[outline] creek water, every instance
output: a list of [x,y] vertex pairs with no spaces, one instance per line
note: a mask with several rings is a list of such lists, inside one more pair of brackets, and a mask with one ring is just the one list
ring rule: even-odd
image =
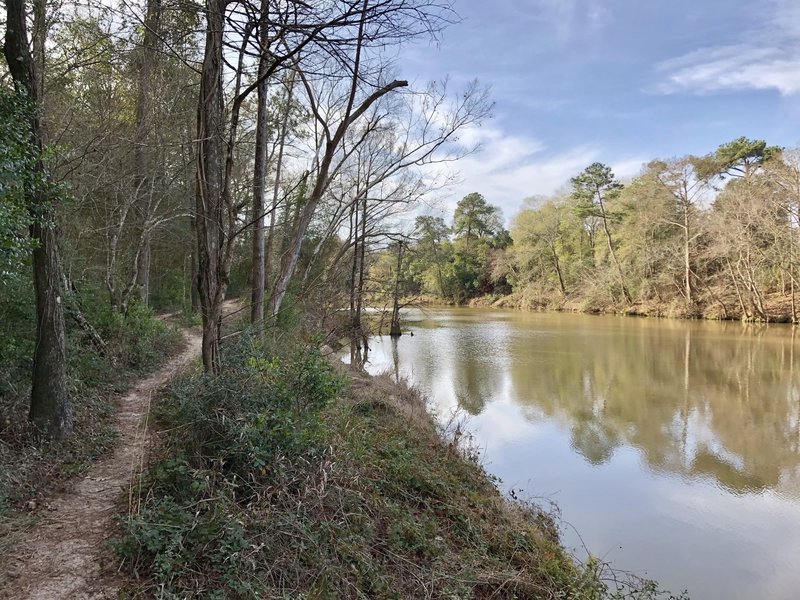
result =
[[563,521],[562,541],[581,558],[587,549],[616,567],[651,578],[674,593],[687,590],[691,599],[794,599],[800,597],[800,341],[791,327],[490,310],[449,308],[408,311],[403,322],[414,336],[371,338],[366,369],[373,374],[387,371],[422,389],[439,419],[448,420],[458,408],[482,453],[486,470],[502,479],[502,487],[528,498],[558,504]]

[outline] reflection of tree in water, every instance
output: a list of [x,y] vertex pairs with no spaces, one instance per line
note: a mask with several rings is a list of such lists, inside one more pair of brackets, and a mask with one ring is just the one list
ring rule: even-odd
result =
[[472,416],[476,416],[482,412],[486,404],[493,396],[494,387],[491,382],[481,378],[473,372],[469,372],[466,376],[456,387],[456,396],[459,406]]
[[351,340],[350,355],[350,361],[351,367],[359,371],[364,371],[369,359],[369,347],[368,338],[364,335],[353,336]]
[[759,477],[743,472],[737,467],[706,448],[700,448],[694,455],[689,471],[690,475],[708,476],[712,477],[721,485],[727,489],[736,493],[757,493],[763,491],[765,487],[764,481]]
[[494,351],[490,344],[481,344],[481,339],[474,337],[471,333],[458,340],[458,359],[454,361],[453,379],[456,397],[460,406],[471,415],[477,415],[482,412],[487,402],[497,397],[501,390],[503,379],[503,369],[497,356],[493,356]]
[[597,420],[593,414],[587,414],[582,419],[579,415],[573,423],[571,429],[571,446],[591,463],[595,465],[599,465],[609,460],[613,454],[614,450],[621,444],[617,432],[610,428],[601,420]]
[[399,347],[398,347],[400,336],[390,336],[392,358],[393,370],[394,378],[396,382],[400,382],[400,368]]
[[753,331],[736,327],[628,320],[606,330],[574,327],[535,341],[520,335],[511,339],[509,369],[514,397],[531,419],[543,414],[569,425],[573,447],[595,465],[608,460],[617,446],[624,443],[639,448],[651,469],[689,477],[710,476],[727,488],[740,493],[787,485],[800,487],[800,482],[789,481],[800,477],[800,387],[794,365],[794,339],[783,330]]

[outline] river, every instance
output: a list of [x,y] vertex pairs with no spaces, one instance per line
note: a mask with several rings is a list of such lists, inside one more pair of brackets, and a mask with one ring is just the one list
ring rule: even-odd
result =
[[372,338],[367,369],[372,373],[389,371],[422,389],[439,419],[448,420],[457,408],[463,412],[489,472],[501,478],[503,488],[523,496],[557,504],[563,519],[563,541],[581,557],[588,550],[619,568],[652,578],[675,593],[686,589],[693,600],[794,599],[800,595],[800,350],[792,327],[473,309],[409,310],[403,324],[414,336]]

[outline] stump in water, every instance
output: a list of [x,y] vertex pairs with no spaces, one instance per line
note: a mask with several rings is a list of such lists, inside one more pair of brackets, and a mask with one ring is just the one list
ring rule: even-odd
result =
[[400,326],[400,304],[399,300],[400,278],[403,254],[403,243],[401,240],[398,244],[398,253],[397,268],[395,274],[395,284],[393,296],[393,305],[390,332],[390,337],[398,337],[402,335],[402,332]]
[[399,319],[395,320],[393,319],[391,324],[390,331],[390,337],[401,337],[402,333],[399,321]]

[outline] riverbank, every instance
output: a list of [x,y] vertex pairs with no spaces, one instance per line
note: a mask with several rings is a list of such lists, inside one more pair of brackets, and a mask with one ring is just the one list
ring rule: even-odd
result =
[[[765,317],[757,317],[751,312],[742,311],[735,298],[724,298],[716,297],[713,302],[701,302],[691,307],[682,302],[634,301],[630,304],[593,302],[586,298],[576,297],[533,298],[520,293],[514,293],[507,295],[489,295],[472,298],[465,303],[466,306],[481,308],[504,308],[527,311],[542,311],[589,314],[599,314],[665,318],[755,322],[793,323],[791,297],[778,293],[764,296],[763,309]],[[453,304],[431,296],[425,296],[416,301],[416,305],[429,306],[452,306]]]
[[[155,592],[179,597],[202,596],[214,592],[221,597],[378,598],[605,598],[613,593],[603,581],[604,566],[597,562],[576,564],[559,542],[556,519],[529,503],[504,498],[469,450],[459,443],[461,429],[444,431],[436,426],[419,394],[384,377],[373,378],[332,366],[316,351],[317,344],[291,342],[292,335],[278,335],[264,344],[244,336],[225,351],[223,374],[212,379],[196,371],[177,380],[153,408],[164,437],[163,452],[150,466],[132,510],[122,518],[122,533],[114,545],[129,580],[127,594],[147,598]],[[654,597],[654,586],[638,582],[641,597]]]

